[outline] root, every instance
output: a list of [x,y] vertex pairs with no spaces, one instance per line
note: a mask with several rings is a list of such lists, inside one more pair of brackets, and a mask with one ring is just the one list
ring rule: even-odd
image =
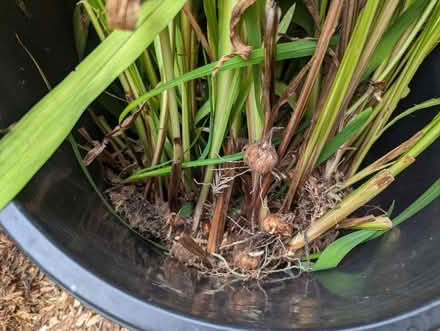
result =
[[[225,282],[237,279],[242,281],[252,279],[262,280],[267,278],[280,280],[297,278],[301,273],[311,270],[309,262],[302,261],[301,257],[321,251],[337,237],[337,230],[331,230],[320,238],[309,243],[294,257],[289,257],[287,245],[290,236],[277,228],[286,230],[293,235],[304,233],[306,229],[329,210],[337,207],[339,203],[349,191],[339,189],[344,177],[338,172],[328,180],[316,170],[305,183],[293,209],[288,214],[270,214],[270,210],[277,210],[282,202],[282,194],[275,192],[266,197],[269,216],[277,219],[270,222],[267,232],[255,231],[245,215],[240,214],[243,201],[238,193],[232,197],[229,212],[225,217],[224,235],[215,253],[206,254],[211,221],[215,207],[210,201],[204,205],[201,221],[203,226],[190,236],[193,221],[192,217],[184,217],[170,213],[166,203],[152,204],[143,198],[142,187],[133,185],[115,186],[106,193],[117,211],[130,221],[130,226],[145,237],[159,241],[169,249],[171,255],[181,263],[196,269],[200,275],[217,278]],[[248,167],[238,166],[230,168],[241,171],[233,176],[227,176],[229,168],[215,169],[215,180],[212,186],[215,195],[221,192],[235,179],[251,171]],[[189,236],[189,240],[193,242],[197,249],[192,249],[191,245],[182,245],[178,239],[183,235]],[[181,204],[188,200],[184,197],[179,197]],[[257,186],[262,184],[257,181]]]

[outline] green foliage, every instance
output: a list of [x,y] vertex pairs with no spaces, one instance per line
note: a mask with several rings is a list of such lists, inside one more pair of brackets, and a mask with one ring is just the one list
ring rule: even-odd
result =
[[330,158],[336,151],[353,137],[364,125],[367,121],[369,117],[372,113],[373,109],[371,107],[366,110],[362,112],[351,121],[339,134],[334,137],[325,145],[317,162],[317,166],[321,165],[324,162]]
[[0,195],[0,210],[4,207],[24,186],[36,172],[49,158],[67,136],[83,112],[113,80],[135,60],[182,7],[185,0],[149,0],[143,6],[137,30],[132,32],[115,31],[88,56],[83,60],[79,66],[45,97],[32,108],[17,124],[14,129],[0,141],[0,180],[2,188]]
[[[320,255],[318,259],[312,266],[312,271],[317,271],[329,269],[337,267],[342,260],[352,249],[369,240],[375,239],[388,231],[358,230],[342,237],[330,244]],[[393,226],[400,224],[420,211],[440,196],[440,178],[435,183],[407,208],[396,217],[393,220]]]

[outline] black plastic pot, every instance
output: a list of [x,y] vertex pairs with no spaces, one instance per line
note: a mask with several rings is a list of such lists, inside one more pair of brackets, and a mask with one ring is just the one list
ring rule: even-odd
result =
[[[438,250],[440,246],[440,205],[438,200],[414,217],[380,239],[366,244],[352,252],[338,269],[303,276],[295,280],[249,284],[233,283],[222,288],[213,281],[197,278],[191,271],[172,263],[165,264],[156,253],[109,215],[82,175],[68,144],[64,144],[16,199],[0,215],[0,223],[30,257],[58,283],[82,301],[111,318],[133,329],[158,330],[283,329],[342,329],[361,330],[373,328],[385,330],[427,330],[440,326],[440,262]],[[12,1],[0,1],[0,127],[5,127],[17,120],[47,92],[33,64],[14,38],[16,32],[35,56],[52,83],[59,82],[74,66],[76,61],[71,30],[71,16],[73,5],[66,1],[53,0],[25,1],[28,7],[25,13]],[[424,191],[440,174],[440,146],[438,141],[409,168],[380,200],[385,208],[395,198],[397,214]],[[417,75],[411,87],[412,93],[401,104],[401,109],[440,94],[440,50],[431,55]],[[431,109],[405,120],[386,136],[370,155],[371,159],[390,149],[421,128],[439,110]]]

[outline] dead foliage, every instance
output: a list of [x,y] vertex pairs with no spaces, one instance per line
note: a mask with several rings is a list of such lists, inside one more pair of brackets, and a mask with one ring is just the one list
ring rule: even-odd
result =
[[222,65],[226,61],[236,56],[239,56],[245,60],[247,60],[249,56],[252,51],[252,47],[243,42],[240,36],[239,25],[241,17],[246,10],[248,8],[255,3],[256,0],[242,0],[234,6],[232,11],[230,23],[230,36],[231,42],[233,46],[233,52],[229,54],[222,56],[218,62],[213,72],[214,76],[218,70]]
[[87,330],[92,331],[102,330],[113,331],[128,331],[82,305],[79,301],[68,294],[45,276],[9,239],[0,229],[0,330],[4,331],[9,330],[26,331],[30,330],[49,331]]
[[[325,179],[320,170],[316,170],[308,179],[299,195],[295,211],[285,214],[269,214],[266,218],[265,227],[260,230],[256,229],[241,212],[242,201],[240,197],[241,192],[233,192],[228,212],[222,212],[225,218],[223,226],[221,240],[215,242],[215,249],[209,247],[209,231],[191,232],[193,221],[192,217],[184,217],[171,213],[166,203],[153,204],[144,199],[142,193],[142,186],[130,185],[114,187],[107,192],[114,207],[128,222],[131,227],[145,237],[159,242],[168,249],[173,257],[185,265],[195,267],[200,274],[218,278],[260,279],[281,271],[290,272],[294,278],[306,267],[299,258],[305,255],[321,251],[335,239],[338,233],[336,230],[329,231],[319,239],[310,243],[294,257],[288,256],[288,241],[291,236],[302,233],[317,220],[330,210],[335,208],[349,191],[339,189],[343,179],[342,173],[338,173],[329,180]],[[282,203],[282,197],[275,188],[270,194],[267,209],[278,210]],[[201,219],[203,225],[208,225],[215,216],[217,208],[207,204]],[[181,205],[186,197],[179,197]]]
[[108,0],[106,4],[107,10],[108,25],[113,29],[130,30],[134,30],[137,22],[140,10],[140,0]]

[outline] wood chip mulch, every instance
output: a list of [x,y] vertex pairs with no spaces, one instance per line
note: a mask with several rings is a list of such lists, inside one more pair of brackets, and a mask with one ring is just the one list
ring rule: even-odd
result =
[[41,331],[84,330],[128,331],[87,308],[74,298],[68,294],[45,276],[13,243],[0,229],[0,331],[15,330],[19,331],[36,330]]

